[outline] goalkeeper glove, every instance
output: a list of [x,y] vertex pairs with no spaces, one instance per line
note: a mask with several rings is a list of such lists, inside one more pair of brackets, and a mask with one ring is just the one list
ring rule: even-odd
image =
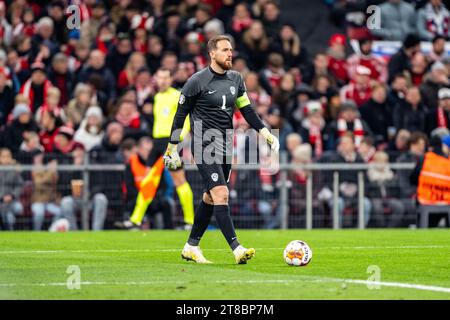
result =
[[273,134],[271,134],[269,130],[265,127],[258,132],[264,137],[264,138],[271,148],[272,151],[276,154],[278,154],[280,146],[279,141]]
[[169,169],[171,170],[175,170],[181,167],[182,165],[181,159],[178,153],[177,149],[177,145],[169,143],[166,151],[163,158],[165,166]]

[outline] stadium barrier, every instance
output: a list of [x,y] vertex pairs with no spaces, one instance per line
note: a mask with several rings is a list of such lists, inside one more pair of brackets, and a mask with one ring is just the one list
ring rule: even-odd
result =
[[[234,165],[230,178],[230,203],[233,220],[238,228],[307,228],[329,228],[338,229],[348,227],[363,229],[367,227],[406,227],[416,223],[416,211],[415,200],[409,196],[403,196],[404,188],[409,188],[409,173],[414,167],[414,163],[391,163],[386,165],[394,174],[387,183],[369,180],[368,171],[376,166],[369,164],[312,163],[302,165],[281,161],[277,175],[261,176],[261,164],[244,164]],[[70,180],[75,177],[83,181],[77,223],[82,230],[90,230],[92,197],[99,193],[105,194],[108,201],[108,209],[104,227],[108,229],[113,227],[114,222],[126,218],[129,214],[125,209],[123,186],[125,165],[89,164],[86,160],[84,165],[57,165],[58,179],[58,191],[70,195],[72,186]],[[33,189],[31,174],[37,168],[32,165],[17,165],[13,166],[0,166],[0,176],[8,172],[17,171],[24,179],[20,199],[24,207],[23,214],[17,215],[16,229],[21,230],[31,229],[32,215],[30,207]],[[196,205],[200,201],[203,189],[202,181],[195,165],[187,164],[185,168],[193,191]],[[174,225],[179,227],[183,226],[183,218],[176,194],[176,208],[173,218]],[[47,213],[44,229],[50,224],[49,217]],[[57,192],[53,189],[47,192]]]

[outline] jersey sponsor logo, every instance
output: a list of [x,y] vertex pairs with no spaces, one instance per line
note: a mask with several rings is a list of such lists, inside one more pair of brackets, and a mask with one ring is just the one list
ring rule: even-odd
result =
[[208,91],[208,94],[212,94],[218,91],[216,90],[212,90],[214,91]]
[[184,104],[185,100],[185,96],[182,94],[181,93],[179,100],[179,104]]
[[233,86],[231,86],[230,89],[231,94],[234,95],[235,95],[236,91],[235,87]]
[[212,173],[211,175],[211,179],[215,182],[217,182],[219,177],[218,174],[219,173]]

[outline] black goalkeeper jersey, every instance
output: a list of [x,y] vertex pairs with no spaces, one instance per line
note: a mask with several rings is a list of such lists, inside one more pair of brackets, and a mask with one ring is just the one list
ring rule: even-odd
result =
[[252,125],[257,131],[264,126],[251,108],[249,99],[247,95],[243,78],[237,71],[229,70],[222,74],[214,72],[211,67],[207,67],[191,76],[182,89],[178,106],[178,110],[172,127],[171,142],[176,144],[179,140],[179,133],[180,125],[188,114],[190,114],[191,131],[193,132],[193,144],[194,152],[199,149],[215,149],[216,154],[230,155],[232,151],[233,139],[233,116],[236,106],[240,109],[254,113],[257,119],[252,121]]

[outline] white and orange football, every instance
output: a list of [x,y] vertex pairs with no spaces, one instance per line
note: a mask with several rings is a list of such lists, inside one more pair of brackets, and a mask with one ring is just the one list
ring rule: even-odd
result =
[[286,247],[284,251],[284,259],[287,264],[291,266],[305,266],[311,261],[312,257],[312,251],[306,242],[299,240],[294,240],[289,243]]

